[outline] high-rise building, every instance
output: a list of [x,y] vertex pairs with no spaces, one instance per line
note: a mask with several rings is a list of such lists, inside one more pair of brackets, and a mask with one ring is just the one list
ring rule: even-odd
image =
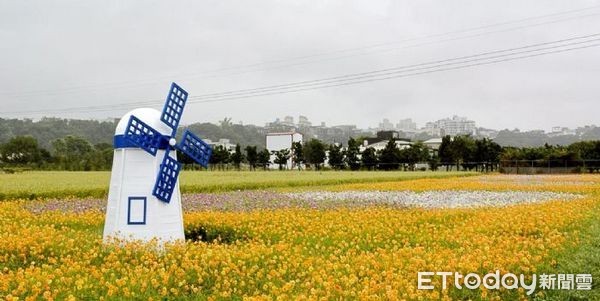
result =
[[476,135],[476,126],[475,121],[469,120],[465,117],[460,117],[455,115],[451,118],[447,118],[438,120],[434,122],[427,122],[425,126],[422,130],[425,133],[432,136],[443,136],[448,135],[452,136],[461,135]]
[[393,123],[392,123],[388,120],[390,119],[384,118],[382,122],[383,123],[379,123],[379,130],[384,131],[389,130],[393,130],[395,129]]
[[411,118],[406,118],[408,119],[401,119],[396,125],[396,129],[402,131],[407,131],[411,132],[416,130],[417,129],[417,125],[416,124]]
[[436,122],[427,122],[423,130],[425,133],[431,136],[441,136],[441,129],[439,128],[439,124]]
[[294,125],[294,118],[291,116],[285,116],[283,122],[284,124],[289,125]]
[[476,126],[474,121],[469,120],[465,117],[460,117],[455,115],[451,118],[447,118],[436,121],[441,131],[441,135],[448,135],[452,136],[469,134],[470,135],[474,135],[476,132]]
[[308,119],[306,116],[300,115],[298,119],[298,126],[302,128],[304,128],[312,126],[312,124]]

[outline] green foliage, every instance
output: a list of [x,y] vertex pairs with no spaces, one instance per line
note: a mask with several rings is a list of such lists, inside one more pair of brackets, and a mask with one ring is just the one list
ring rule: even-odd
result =
[[293,165],[298,166],[296,167],[300,170],[301,168],[301,164],[305,161],[304,158],[304,153],[303,146],[301,142],[293,142],[292,145],[292,155]]
[[[360,140],[348,139],[348,147],[344,150],[339,146],[331,146],[328,161],[334,169],[349,167],[353,170],[363,169],[377,169],[388,170],[397,169],[403,166],[405,170],[415,170],[417,163],[428,163],[431,169],[436,170],[440,165],[459,170],[493,171],[500,166],[500,162],[516,162],[517,166],[540,167],[570,167],[575,170],[592,172],[600,171],[600,141],[580,141],[567,146],[544,145],[539,147],[527,147],[523,148],[507,147],[502,148],[497,142],[486,138],[476,139],[470,136],[444,136],[435,158],[429,158],[429,149],[419,141],[414,143],[409,147],[399,150],[395,142],[389,141],[385,148],[377,153],[372,149],[367,148],[362,154],[360,150]],[[0,167],[7,172],[32,169],[83,170],[108,170],[112,167],[113,148],[111,143],[100,140],[90,140],[98,143],[93,146],[85,136],[67,135],[51,141],[52,148],[50,152],[32,136],[17,136],[0,145]],[[211,167],[226,170],[231,162],[237,169],[241,169],[241,164],[246,158],[252,171],[258,165],[266,169],[270,163],[271,154],[267,151],[258,152],[259,145],[248,145],[244,148],[246,156],[242,153],[242,144],[237,144],[234,154],[222,146],[215,147],[210,161]],[[326,160],[326,145],[319,139],[311,139],[304,143],[294,142],[288,157],[292,158],[293,168],[301,169],[303,163],[318,171]],[[44,119],[37,123],[21,122],[24,127],[55,125],[64,129],[77,125],[90,129],[105,127],[112,123],[89,123],[74,120]],[[215,127],[222,131],[242,131],[239,126],[231,123],[231,119],[226,118],[217,125],[211,125],[206,127]],[[181,162],[193,168],[193,161],[179,152],[178,157]],[[11,129],[4,120],[0,119],[0,129]]]
[[493,171],[495,166],[500,162],[502,148],[496,143],[489,139],[485,139],[476,140],[469,135],[459,136],[452,137],[448,136],[443,137],[442,142],[438,151],[441,164],[446,166],[446,170],[451,165],[455,165],[458,171],[461,166],[465,170],[479,169],[480,168]]
[[429,158],[429,151],[427,147],[421,142],[416,142],[410,146],[400,151],[401,162],[406,163],[410,170],[415,170],[415,164],[422,162],[427,162]]
[[452,147],[451,148],[452,140],[451,136],[447,135],[442,138],[442,142],[438,150],[438,154],[441,162],[444,162],[446,166],[446,169],[448,169],[448,163],[451,162],[455,162],[457,157],[457,154],[455,154]]
[[290,150],[288,149],[281,149],[283,150],[273,151],[272,150],[272,154],[275,155],[274,163],[277,164],[280,170],[283,170],[286,165],[287,165],[288,161],[290,158]]
[[248,146],[245,148],[246,154],[246,158],[250,167],[251,170],[254,170],[258,161],[258,156],[257,147],[255,146]]
[[49,118],[45,117],[38,121],[34,121],[30,119],[19,120],[17,119],[4,119],[0,118],[0,143],[4,143],[16,136],[32,136],[37,140],[40,148],[49,149],[52,147],[52,142],[70,135],[81,137],[88,141],[93,141],[96,143],[106,143],[111,144],[114,133],[118,120],[101,121],[91,120],[73,120],[57,118]]
[[433,171],[437,171],[440,164],[440,160],[438,156],[436,155],[434,155],[430,157],[427,162],[430,170]]
[[210,164],[222,169],[224,164],[226,164],[230,162],[230,152],[225,147],[221,145],[217,145],[213,150],[212,155],[209,162]]
[[341,146],[334,144],[333,144],[329,146],[328,162],[331,167],[335,169],[344,169],[344,155],[341,149]]
[[356,170],[360,169],[361,164],[361,160],[359,159],[360,151],[359,146],[360,148],[360,143],[351,137],[348,141],[348,145],[347,149],[345,153],[345,163],[349,166],[351,170]]
[[236,144],[235,151],[231,156],[231,161],[238,170],[240,169],[240,163],[244,161],[245,157],[242,153],[240,144]]
[[475,162],[484,162],[490,164],[485,164],[485,170],[491,169],[493,171],[495,165],[499,163],[502,150],[501,146],[489,139],[485,138],[480,140],[476,140]]
[[390,139],[387,144],[385,148],[380,152],[379,157],[379,168],[383,170],[394,170],[399,168],[401,160],[401,153],[396,144],[395,139]]
[[539,167],[563,167],[566,165],[573,167],[579,167],[583,171],[587,171],[592,172],[600,170],[600,141],[585,141],[572,144],[568,146],[559,146],[545,145],[540,147],[522,148],[516,148],[512,147],[504,148],[500,157],[507,164],[516,166]]
[[0,147],[0,160],[7,163],[24,165],[30,163],[40,164],[42,160],[42,155],[41,150],[38,146],[37,140],[31,136],[16,136]]
[[376,168],[378,163],[378,158],[375,149],[371,147],[367,147],[362,153],[361,161],[362,165],[368,169],[368,170],[372,170]]
[[69,170],[107,170],[111,168],[113,156],[113,150],[111,145],[106,143],[102,143],[92,146],[88,141],[81,137],[69,136],[53,141],[53,151],[54,155],[45,149],[39,147],[36,139],[31,136],[18,136],[13,138],[8,142],[0,146],[0,162],[12,168],[50,169]]
[[320,140],[316,139],[312,139],[307,142],[304,145],[305,162],[314,165],[315,170],[319,170],[324,162],[326,157],[325,146]]
[[56,160],[56,162],[60,169],[69,170],[95,170],[102,169],[103,165],[107,163],[101,158],[97,160],[96,156],[103,156],[102,150],[97,150],[85,139],[81,137],[71,136],[66,136],[65,138],[57,139],[52,143]]
[[258,164],[263,167],[264,170],[266,170],[270,164],[271,163],[270,158],[270,152],[266,149],[262,149],[258,154],[257,161],[258,159]]

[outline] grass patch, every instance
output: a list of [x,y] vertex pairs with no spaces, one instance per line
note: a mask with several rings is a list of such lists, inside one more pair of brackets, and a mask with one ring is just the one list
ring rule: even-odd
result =
[[[183,171],[180,178],[181,189],[183,193],[222,192],[235,190],[266,189],[281,187],[292,187],[315,186],[355,183],[410,180],[422,178],[442,178],[460,176],[476,175],[478,173],[458,172],[409,172],[395,171],[391,172],[371,171],[326,171],[320,172],[304,171]],[[36,199],[78,197],[103,197],[107,195],[110,179],[110,172],[31,171],[30,171],[13,174],[0,174],[0,200],[21,199]]]
[[535,297],[534,300],[600,300],[600,206],[596,206],[591,214],[591,218],[582,225],[582,231],[580,237],[580,243],[575,247],[567,249],[553,256],[553,260],[542,265],[538,270],[538,275],[543,273],[550,274],[593,274],[592,290],[587,291],[579,290],[552,290],[544,291],[544,295]]

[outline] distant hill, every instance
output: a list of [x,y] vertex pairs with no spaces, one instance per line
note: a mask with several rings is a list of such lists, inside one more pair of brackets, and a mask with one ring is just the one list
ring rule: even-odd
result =
[[[0,119],[0,143],[6,143],[11,137],[30,135],[37,139],[40,146],[50,150],[52,141],[70,135],[82,137],[93,144],[106,143],[112,144],[113,135],[118,121],[117,119],[104,121],[50,118],[43,118],[37,122],[30,119]],[[531,147],[542,146],[546,143],[552,145],[567,145],[577,141],[592,140],[600,140],[600,127],[590,126],[578,129],[575,135],[554,135],[545,133],[541,131],[532,131],[506,130],[499,131],[493,140],[502,146]],[[216,142],[220,139],[229,139],[232,144],[239,143],[244,147],[248,145],[256,145],[260,148],[265,148],[265,134],[267,129],[263,127],[252,125],[233,124],[229,118],[225,118],[217,124],[207,123],[196,123],[185,126],[202,137]],[[327,143],[340,142],[344,143],[350,135],[359,135],[346,133],[339,130],[337,134],[330,136],[325,135],[330,128],[326,128],[319,133],[319,138]],[[432,137],[420,133],[411,140],[425,140]],[[309,131],[304,134],[307,139],[313,137]],[[361,137],[369,134],[361,133]],[[401,137],[405,136],[401,132]]]
[[[0,118],[0,143],[4,143],[15,136],[32,136],[38,140],[38,144],[42,147],[50,150],[52,147],[52,141],[70,135],[82,137],[89,141],[91,144],[107,143],[111,144],[118,119],[105,121],[49,118],[43,118],[37,122],[30,119],[4,119]],[[265,142],[264,135],[259,127],[252,125],[246,125],[232,124],[228,122],[222,122],[221,125],[217,125],[209,123],[197,123],[186,126],[202,137],[217,141],[222,138],[230,139],[231,143],[239,143],[244,146],[247,145],[257,145],[264,148]]]
[[209,123],[195,123],[185,127],[203,138],[207,138],[215,142],[222,138],[229,139],[231,143],[239,143],[243,148],[248,145],[255,145],[261,148],[265,148],[265,137],[263,128],[252,125],[233,124],[226,122],[221,122],[220,125]]
[[546,144],[551,145],[568,145],[575,142],[581,141],[600,140],[600,127],[593,127],[575,135],[551,135],[547,134],[542,131],[529,131],[523,132],[516,130],[505,130],[499,131],[497,135],[493,140],[497,143],[502,146],[529,147],[535,147],[542,146]]
[[112,143],[112,139],[118,120],[107,121],[85,120],[66,119],[54,118],[43,118],[37,122],[30,119],[18,120],[20,119],[4,119],[0,118],[0,143],[4,143],[14,136],[32,136],[38,140],[38,144],[43,148],[50,149],[52,141],[70,135],[82,137],[94,144],[103,143]]

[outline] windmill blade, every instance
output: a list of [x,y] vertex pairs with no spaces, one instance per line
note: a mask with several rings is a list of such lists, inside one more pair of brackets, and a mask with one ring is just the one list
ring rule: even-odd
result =
[[161,116],[161,120],[171,128],[172,132],[171,136],[174,137],[176,133],[183,111],[185,105],[188,97],[188,93],[175,83],[173,82],[169,91]]
[[212,148],[208,144],[188,130],[186,129],[179,144],[177,145],[177,149],[178,149],[185,154],[204,167],[207,167],[210,157],[212,153]]
[[157,176],[155,184],[153,190],[153,195],[157,197],[161,201],[169,203],[172,195],[177,183],[178,175],[181,169],[181,165],[178,161],[174,159],[169,156],[169,151],[166,151]]
[[165,144],[166,141],[160,133],[142,121],[138,118],[132,115],[130,118],[124,134],[124,138],[132,144],[141,148],[152,155],[155,156],[158,149],[161,148],[161,144]]

